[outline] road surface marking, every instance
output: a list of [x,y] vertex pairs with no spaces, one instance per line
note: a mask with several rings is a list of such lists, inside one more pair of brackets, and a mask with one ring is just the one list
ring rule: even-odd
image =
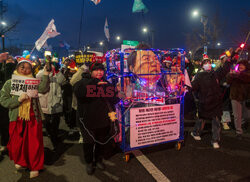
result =
[[139,150],[134,150],[136,151],[131,152],[135,155],[137,159],[144,167],[153,177],[157,182],[170,182],[170,180],[155,166],[143,153]]

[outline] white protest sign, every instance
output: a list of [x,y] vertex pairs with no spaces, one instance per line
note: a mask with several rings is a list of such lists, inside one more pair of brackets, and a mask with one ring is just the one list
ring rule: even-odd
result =
[[137,46],[127,45],[122,44],[121,46],[121,50],[123,53],[125,49],[130,49],[128,48],[133,49]]
[[37,98],[38,96],[38,86],[40,82],[40,80],[35,78],[25,77],[24,76],[12,75],[11,84],[11,94],[14,95],[20,96],[22,93],[26,93],[29,97],[33,98]]
[[172,104],[174,105],[169,105],[149,107],[133,108],[130,111],[130,147],[138,147],[147,145],[160,143],[164,142],[178,139],[180,135],[180,104]]

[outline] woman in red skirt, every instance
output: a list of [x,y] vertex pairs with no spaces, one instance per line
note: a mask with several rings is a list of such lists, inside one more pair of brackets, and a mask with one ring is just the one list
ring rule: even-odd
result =
[[[42,120],[44,119],[39,102],[38,98],[32,98],[25,93],[23,93],[19,96],[14,94],[11,94],[11,90],[23,87],[22,83],[12,82],[10,78],[4,85],[0,93],[0,104],[4,107],[9,108],[9,119],[10,117],[9,132],[10,138],[7,147],[9,152],[9,156],[11,160],[13,160],[17,169],[26,168],[30,169],[30,179],[39,175],[39,170],[43,169],[44,159],[44,148],[43,143],[42,124]],[[26,59],[22,59],[18,64],[16,69],[13,74],[21,78],[26,80],[33,79],[32,70],[32,66],[31,61]],[[37,88],[38,92],[43,93],[48,91],[48,76],[49,72],[45,69],[42,79]]]

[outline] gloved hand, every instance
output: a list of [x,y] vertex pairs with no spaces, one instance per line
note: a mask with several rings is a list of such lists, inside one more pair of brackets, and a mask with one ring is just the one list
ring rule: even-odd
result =
[[25,93],[24,93],[20,95],[18,99],[19,102],[23,102],[24,100],[29,99],[29,96]]
[[112,111],[114,112],[109,112],[108,115],[111,121],[114,122],[115,122],[116,119],[117,121],[116,112]]
[[96,84],[99,85],[104,85],[108,83],[106,82],[100,81]]

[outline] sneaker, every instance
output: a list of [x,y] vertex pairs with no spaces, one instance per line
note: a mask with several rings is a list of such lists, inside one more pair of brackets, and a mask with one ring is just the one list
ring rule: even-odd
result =
[[88,175],[92,175],[94,172],[94,167],[93,163],[89,163],[91,164],[87,164],[86,169],[86,171]]
[[216,149],[220,148],[219,144],[217,143],[219,142],[216,142],[212,143],[213,148]]
[[106,167],[104,163],[102,162],[97,162],[96,165],[97,168],[101,170],[105,170]]
[[39,171],[30,171],[30,178],[35,178],[35,177],[39,176]]
[[230,126],[229,128],[228,123],[223,123],[223,129],[226,130],[230,130]]
[[83,138],[81,134],[78,142],[79,144],[83,143]]
[[15,164],[15,168],[18,170],[25,169],[25,168],[18,164]]
[[199,136],[194,135],[193,131],[192,133],[191,131],[191,135],[195,140],[200,141],[201,139],[201,137]]
[[5,146],[1,146],[0,148],[0,152],[2,152],[7,151],[7,147]]

